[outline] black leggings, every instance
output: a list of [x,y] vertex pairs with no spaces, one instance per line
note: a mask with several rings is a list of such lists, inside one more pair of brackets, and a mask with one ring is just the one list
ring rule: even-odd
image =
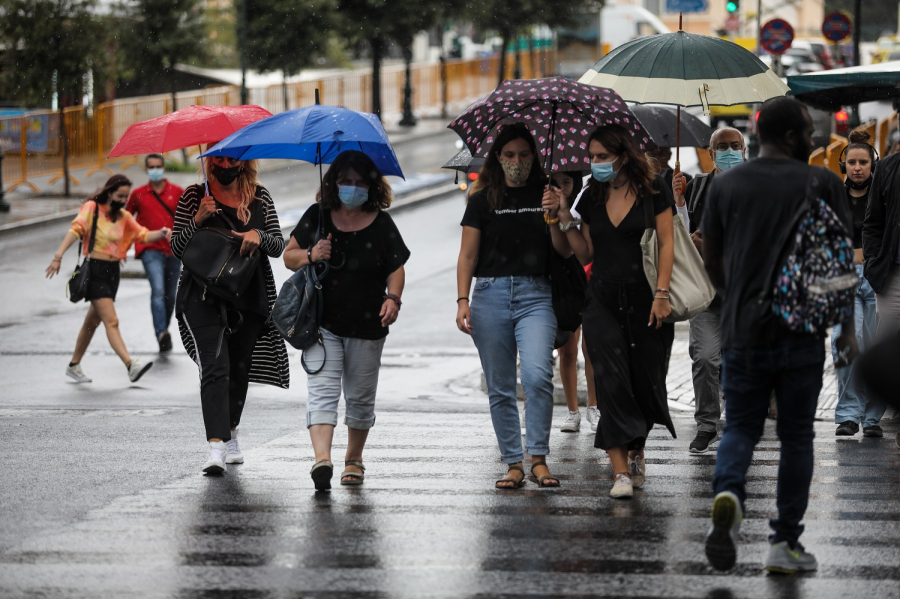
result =
[[225,336],[218,358],[216,352],[220,330],[222,326],[220,313],[218,307],[203,303],[186,308],[183,318],[193,338],[196,347],[200,371],[201,403],[207,439],[217,438],[226,441],[231,440],[231,429],[238,427],[246,398],[253,350],[266,318],[254,312],[241,311],[243,322],[234,333]]

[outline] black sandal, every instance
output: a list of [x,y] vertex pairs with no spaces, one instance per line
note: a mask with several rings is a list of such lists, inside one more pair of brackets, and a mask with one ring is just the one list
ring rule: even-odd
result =
[[314,484],[317,491],[331,490],[331,480],[333,473],[333,465],[331,461],[326,459],[316,461],[310,472]]
[[[500,489],[517,489],[522,487],[526,483],[524,470],[521,466],[509,465],[507,475],[499,479],[495,483],[495,488]],[[518,471],[522,473],[522,478],[518,479],[509,475],[511,471]],[[513,486],[502,485],[500,483],[512,482]]]
[[531,474],[535,479],[539,487],[547,488],[550,487],[559,487],[560,483],[559,479],[551,474],[539,477],[534,472],[535,467],[540,466],[548,467],[546,461],[533,462],[531,465]]

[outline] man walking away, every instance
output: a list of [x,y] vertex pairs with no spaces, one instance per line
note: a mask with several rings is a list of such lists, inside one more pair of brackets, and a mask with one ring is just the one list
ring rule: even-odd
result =
[[[695,398],[695,419],[698,428],[696,436],[689,446],[690,454],[705,454],[718,437],[717,424],[721,416],[721,383],[720,379],[721,359],[720,336],[721,300],[718,295],[706,310],[690,320],[689,351],[692,362],[692,376]],[[710,140],[709,155],[716,165],[711,173],[698,175],[690,182],[681,177],[674,177],[673,185],[676,203],[683,215],[685,208],[688,216],[686,224],[692,239],[699,252],[703,253],[703,239],[699,230],[710,184],[715,176],[744,162],[744,139],[741,132],[731,127],[714,130]]]
[[[168,328],[174,308],[181,263],[173,254],[168,240],[164,239],[148,244],[135,243],[135,256],[141,259],[151,287],[151,311],[155,333],[160,352],[169,352],[172,348],[172,341]],[[174,228],[174,215],[180,198],[183,192],[182,188],[169,182],[165,177],[164,157],[159,154],[149,154],[145,159],[145,167],[150,181],[147,185],[136,188],[129,198],[126,209],[134,215],[138,223],[149,229],[154,230],[166,227],[170,229]]]
[[[706,554],[712,566],[720,571],[732,568],[737,560],[737,535],[744,511],[746,475],[756,446],[762,435],[771,392],[775,392],[778,410],[776,432],[781,442],[776,499],[778,515],[769,522],[773,532],[765,569],[785,573],[817,570],[817,561],[800,543],[813,469],[813,421],[822,384],[825,355],[824,336],[790,331],[772,311],[775,269],[797,225],[791,219],[807,201],[807,184],[813,182],[815,195],[829,205],[849,233],[852,229],[852,219],[841,180],[827,169],[806,164],[812,148],[813,122],[806,108],[793,98],[781,97],[766,102],[759,113],[758,126],[761,147],[759,158],[717,175],[711,185],[701,226],[705,264],[713,283],[724,291],[721,324],[723,384],[727,415],[713,479],[712,524],[706,538]],[[846,364],[857,354],[853,316],[845,321],[836,342]]]

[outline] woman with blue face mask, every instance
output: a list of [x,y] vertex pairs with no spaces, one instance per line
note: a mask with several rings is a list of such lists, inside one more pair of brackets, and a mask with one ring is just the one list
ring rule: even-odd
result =
[[[566,202],[561,203],[559,228],[565,231],[567,241],[582,264],[593,264],[583,316],[583,333],[594,372],[600,418],[594,446],[606,450],[613,466],[614,483],[609,495],[614,498],[631,498],[634,488],[642,488],[645,479],[644,444],[654,424],[664,424],[674,438],[675,432],[668,410],[666,387],[667,358],[674,338],[673,324],[663,322],[670,312],[668,287],[674,261],[673,199],[669,187],[661,177],[654,175],[649,159],[640,151],[628,132],[619,126],[600,127],[590,138],[588,148],[591,158],[591,180],[580,196],[578,207],[582,222],[579,230]],[[641,238],[648,227],[655,227],[659,244],[658,275],[655,286],[649,285],[643,269]]]
[[[315,461],[311,475],[317,490],[330,490],[333,471],[331,448],[342,387],[346,406],[345,423],[349,429],[344,471],[340,479],[341,485],[361,485],[364,479],[363,452],[369,431],[375,423],[375,400],[382,351],[389,328],[398,318],[405,281],[404,266],[410,255],[393,220],[385,211],[393,203],[390,185],[367,154],[357,151],[345,151],[338,156],[325,174],[314,205],[307,210],[292,233],[284,257],[285,266],[294,271],[310,263],[328,261],[330,269],[323,281],[323,312],[320,326],[325,350],[325,362],[321,371],[308,377],[307,425],[315,454]],[[320,210],[323,211],[324,234],[314,245]]]

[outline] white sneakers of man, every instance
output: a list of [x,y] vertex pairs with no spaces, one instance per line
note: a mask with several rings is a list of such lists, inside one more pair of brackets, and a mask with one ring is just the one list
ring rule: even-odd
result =
[[227,471],[226,462],[227,446],[225,442],[219,441],[209,443],[210,447],[208,461],[203,465],[202,472],[209,474],[221,474]]
[[586,418],[590,425],[592,431],[596,432],[600,419],[600,414],[598,408],[595,406],[588,406],[586,412]]
[[633,458],[628,458],[629,473],[634,488],[642,488],[645,482],[646,476],[646,467],[644,459],[640,456]]
[[238,444],[237,435],[237,430],[233,430],[231,433],[231,439],[226,442],[226,458],[225,460],[227,464],[244,464],[244,457],[241,452]]
[[620,473],[615,475],[614,484],[610,491],[609,496],[615,499],[629,499],[633,497],[633,484],[631,478],[626,474]]
[[73,379],[78,383],[88,383],[92,382],[92,379],[86,376],[82,370],[80,363],[68,366],[66,370],[66,375]]
[[153,363],[152,361],[142,364],[138,359],[132,359],[131,363],[127,368],[129,378],[131,382],[136,382],[152,367]]
[[564,422],[560,427],[560,432],[578,432],[580,429],[581,416],[580,411],[574,411],[576,412],[569,411]]

